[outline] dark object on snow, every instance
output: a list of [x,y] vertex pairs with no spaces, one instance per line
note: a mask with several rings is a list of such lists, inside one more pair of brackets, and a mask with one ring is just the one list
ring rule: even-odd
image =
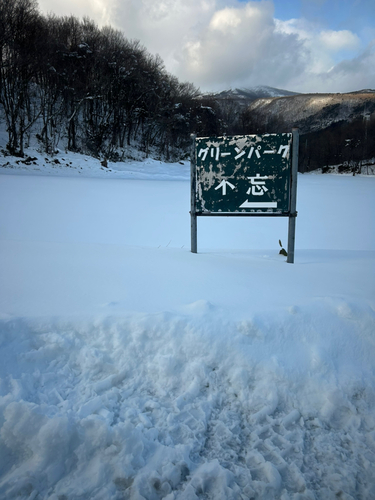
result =
[[281,248],[280,252],[279,250],[279,254],[280,254],[287,257],[287,255],[288,255],[286,251],[283,247],[281,241],[282,240],[279,240],[279,244]]

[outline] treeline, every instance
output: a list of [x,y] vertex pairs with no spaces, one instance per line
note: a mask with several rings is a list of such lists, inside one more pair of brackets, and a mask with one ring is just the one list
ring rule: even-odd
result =
[[[360,171],[362,164],[375,158],[375,111],[363,114],[363,105],[356,110],[357,117],[349,121],[341,120],[317,131],[309,132],[311,121],[325,123],[334,115],[335,104],[326,108],[323,113],[318,113],[313,117],[292,125],[286,121],[288,117],[278,116],[271,116],[247,110],[241,114],[241,126],[245,133],[253,133],[258,134],[291,132],[292,127],[295,126],[300,129],[299,168],[300,172],[307,172],[321,168],[326,169],[331,166],[338,166],[341,171]],[[368,105],[370,110],[374,110],[374,105]]]
[[344,171],[360,172],[363,164],[375,158],[375,117],[362,117],[349,122],[343,121],[333,124],[326,129],[302,135],[300,139],[300,143],[299,164],[301,172],[306,172],[322,168],[324,172],[329,166],[338,166],[339,170]]
[[222,132],[221,122],[209,102],[197,98],[199,91],[190,83],[182,83],[167,72],[160,57],[152,55],[138,41],[128,40],[123,33],[110,27],[99,28],[94,22],[86,18],[44,16],[40,14],[35,0],[0,0],[0,114],[6,122],[8,137],[7,149],[13,154],[22,154],[31,136],[36,136],[42,149],[47,153],[53,153],[60,141],[70,150],[83,152],[115,159],[126,146],[134,143],[147,154],[152,149],[168,160],[189,151],[190,136],[192,132],[202,135],[216,135]]

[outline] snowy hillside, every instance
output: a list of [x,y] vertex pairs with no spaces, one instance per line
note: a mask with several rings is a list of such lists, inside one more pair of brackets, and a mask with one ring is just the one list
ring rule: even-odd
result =
[[340,499],[370,500],[375,498],[375,176],[299,174],[295,264],[286,264],[277,240],[287,243],[287,220],[283,218],[199,218],[198,223],[198,254],[190,253],[189,164],[166,164],[152,160],[104,165],[92,158],[60,152],[54,160],[28,150],[29,159],[0,158],[0,498],[23,500],[247,500],[327,500]]
[[283,97],[271,97],[258,99],[249,105],[249,113],[257,113],[260,121],[263,117],[264,123],[273,119],[282,119],[286,128],[295,126],[300,128],[301,133],[305,133],[323,129],[334,123],[342,121],[351,121],[355,118],[369,116],[375,112],[375,91],[367,90],[344,94],[301,94],[293,96]]
[[224,99],[229,99],[237,101],[240,103],[247,104],[258,99],[267,98],[282,97],[296,95],[298,93],[290,91],[267,86],[258,86],[250,88],[238,88],[226,90],[220,92],[205,94],[208,96],[219,100]]

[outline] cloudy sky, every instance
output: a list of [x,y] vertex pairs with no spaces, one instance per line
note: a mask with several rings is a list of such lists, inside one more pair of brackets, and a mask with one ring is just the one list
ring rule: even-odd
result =
[[236,0],[63,0],[39,0],[40,10],[45,13],[52,12],[58,15],[88,16],[102,26],[107,24],[123,31],[127,38],[140,40],[150,53],[161,55],[168,71],[183,81],[191,81],[203,91],[221,90],[230,88],[266,85],[301,92],[343,92],[375,87],[375,0],[260,0],[256,1]]

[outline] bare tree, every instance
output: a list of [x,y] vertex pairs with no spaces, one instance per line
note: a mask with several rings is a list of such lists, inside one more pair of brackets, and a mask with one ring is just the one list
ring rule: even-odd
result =
[[35,70],[36,58],[35,60],[36,48],[40,35],[41,19],[37,10],[37,3],[33,0],[1,0],[0,5],[0,102],[4,111],[9,139],[7,146],[10,151],[14,153],[23,154],[25,133],[32,125],[38,117],[38,111],[31,98],[33,94],[32,89],[32,78]]

